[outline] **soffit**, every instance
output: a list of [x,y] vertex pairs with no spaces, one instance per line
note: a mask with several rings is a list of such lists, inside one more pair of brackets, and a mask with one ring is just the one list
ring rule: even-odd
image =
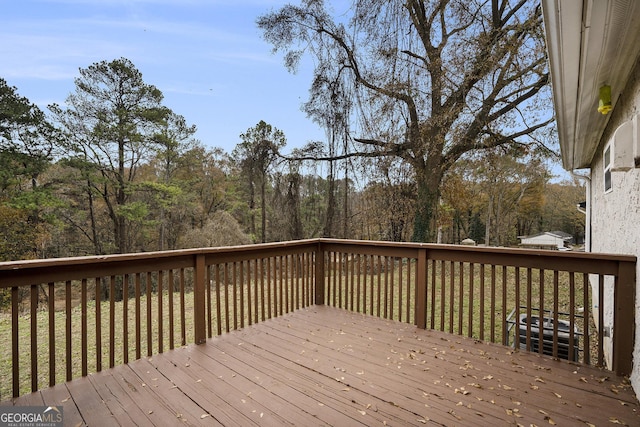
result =
[[633,0],[543,0],[543,9],[555,108],[563,166],[567,170],[589,167],[611,114],[602,116],[597,110],[598,106],[599,88],[604,85],[611,85],[612,103],[614,109],[640,51],[640,2]]

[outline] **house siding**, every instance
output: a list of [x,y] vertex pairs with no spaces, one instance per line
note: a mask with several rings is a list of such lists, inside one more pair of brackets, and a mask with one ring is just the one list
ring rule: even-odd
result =
[[[636,168],[626,171],[612,172],[612,191],[605,193],[604,176],[603,151],[619,126],[627,122],[640,112],[640,63],[636,62],[634,69],[612,113],[591,166],[591,184],[592,218],[591,223],[592,251],[636,255],[640,260],[640,169]],[[640,263],[636,272],[635,335],[634,358],[631,381],[637,396],[640,397],[640,289],[638,285],[640,277]],[[613,309],[610,304],[604,308],[605,325],[612,325]],[[608,282],[604,297],[611,302],[611,292],[612,284]],[[611,344],[608,338],[607,357],[610,363]],[[597,298],[594,298],[594,307],[599,305]]]

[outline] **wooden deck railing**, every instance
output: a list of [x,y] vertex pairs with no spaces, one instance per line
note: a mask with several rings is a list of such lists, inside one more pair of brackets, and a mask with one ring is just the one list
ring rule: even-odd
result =
[[[605,358],[605,328],[594,328],[605,323],[607,309],[613,313],[612,369],[620,374],[630,374],[633,343],[636,257],[610,255],[453,246],[313,239],[304,241],[233,247],[0,263],[0,301],[7,301],[0,310],[0,333],[6,345],[0,352],[0,400],[38,389],[190,343],[202,343],[209,337],[243,327],[313,304],[324,304],[417,325],[545,353],[585,363],[603,365]],[[527,321],[537,316],[547,321],[540,346],[537,325]]]

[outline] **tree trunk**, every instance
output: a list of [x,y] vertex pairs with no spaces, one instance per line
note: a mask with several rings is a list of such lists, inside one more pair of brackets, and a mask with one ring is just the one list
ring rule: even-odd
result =
[[415,242],[435,242],[435,222],[439,197],[439,190],[442,174],[435,171],[417,171],[416,176],[417,193],[415,214],[413,235],[412,240]]
[[333,234],[333,229],[335,213],[335,191],[334,168],[334,161],[329,161],[329,170],[327,196],[327,206],[326,211],[325,224],[323,232],[323,237],[335,237]]

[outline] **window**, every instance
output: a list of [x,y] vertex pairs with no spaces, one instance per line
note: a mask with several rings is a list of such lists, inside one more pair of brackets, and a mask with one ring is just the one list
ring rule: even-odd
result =
[[605,148],[603,156],[604,174],[604,192],[607,193],[612,191],[612,180],[611,171],[612,163],[611,146],[609,143]]

